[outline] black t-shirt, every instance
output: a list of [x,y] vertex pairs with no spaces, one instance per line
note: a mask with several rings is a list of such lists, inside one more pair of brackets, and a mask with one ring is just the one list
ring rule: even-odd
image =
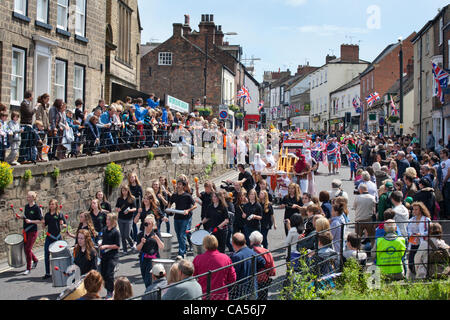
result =
[[243,184],[243,186],[246,190],[247,192],[251,190],[252,189],[254,185],[254,181],[252,175],[247,171],[243,172],[245,173],[239,173],[238,180],[240,181],[244,179],[245,177],[246,181]]
[[86,274],[87,273],[91,270],[97,270],[97,253],[95,249],[91,249],[90,256],[90,260],[87,259],[86,251],[84,252],[80,249],[78,253],[75,257],[74,260],[74,264],[78,266],[80,269],[82,275]]
[[[116,228],[109,230],[106,226],[103,230],[102,245],[116,245],[120,247],[121,239],[119,230]],[[118,249],[113,249],[106,252],[102,252],[102,257],[105,258],[111,258],[115,257],[118,253]]]
[[[157,195],[157,199],[159,202],[160,207],[161,211],[165,212],[166,207],[158,196],[158,193]],[[164,200],[169,201],[169,198],[167,193],[163,191],[160,192],[160,193],[162,196]]]
[[[185,210],[189,209],[193,207],[195,203],[193,199],[191,194],[184,192],[183,194],[179,195],[178,193],[174,193],[170,198],[170,203],[175,203],[175,209],[178,210]],[[175,214],[174,219],[177,220],[188,220],[192,215],[192,211],[187,215],[179,214]]]
[[234,220],[233,224],[235,228],[240,228],[244,226],[245,225],[245,221],[242,217],[243,211],[243,204],[241,205],[236,204],[235,207],[235,213]]
[[[28,203],[25,207],[24,213],[24,217],[27,219],[32,220],[41,220],[43,219],[41,210],[37,204],[34,204],[34,205],[30,207]],[[37,231],[37,224],[30,224],[26,223],[24,218],[23,223],[23,229],[28,231],[26,232],[33,232]]]
[[63,214],[62,213],[51,215],[49,211],[45,216],[44,218],[45,222],[45,226],[48,226],[48,231],[52,236],[57,237],[60,233],[61,230],[60,221],[63,221],[63,225],[64,223],[65,225],[66,221]]
[[146,241],[142,247],[141,251],[140,252],[141,256],[143,254],[155,255],[155,253],[158,258],[159,256],[159,250],[158,245],[156,240],[152,238],[152,235],[155,234],[160,238],[161,238],[159,231],[155,230],[157,231],[152,231],[152,233],[148,235],[143,234],[146,233],[143,231],[139,232],[137,236],[137,244],[141,244],[140,243],[143,237],[145,237]]
[[90,215],[93,222],[94,228],[97,233],[101,232],[106,225],[106,217],[107,215],[103,212],[99,212],[97,216],[91,211],[90,210]]
[[[263,217],[262,216],[262,208],[260,204],[256,202],[252,204],[249,202],[243,206],[244,213],[246,214],[246,219],[251,215],[255,215]],[[260,220],[252,219],[253,220],[246,220],[246,225],[251,228],[254,229],[260,229],[261,224]]]
[[111,210],[111,206],[109,202],[104,201],[104,202],[101,203],[100,207],[104,210],[109,211],[107,212],[112,212]]
[[136,201],[133,201],[131,204],[127,199],[123,199],[122,195],[121,197],[118,198],[116,204],[116,208],[119,208],[120,210],[118,216],[119,219],[126,220],[131,220],[133,217],[133,213],[129,213],[125,214],[125,210],[128,208],[131,209],[136,208]]
[[138,185],[134,186],[131,185],[129,186],[131,194],[135,197],[136,204],[136,208],[140,208],[141,202],[143,196],[143,192],[142,187]]
[[217,207],[214,206],[214,204],[211,204],[207,207],[206,212],[206,218],[209,219],[208,222],[208,227],[209,229],[213,229],[220,225],[224,220],[229,219],[228,210],[222,206],[220,205]]
[[[272,202],[273,201],[273,197],[269,191],[268,189],[264,190],[268,193],[269,202]],[[257,193],[258,197],[259,197],[261,190],[260,185],[259,187],[259,183],[255,188],[255,190]]]
[[210,192],[209,194],[203,191],[203,192],[200,193],[200,197],[199,197],[202,202],[201,215],[201,219],[205,218],[206,216],[206,212],[210,204],[211,206],[212,202],[212,195]]
[[264,205],[262,205],[262,211],[263,211],[261,223],[261,227],[263,227],[267,229],[270,229],[272,226],[272,217],[274,213],[273,208],[271,204],[269,204],[268,207],[268,211],[266,214],[264,207]]
[[139,219],[141,222],[140,227],[140,231],[143,231],[144,229],[144,221],[147,216],[151,214],[153,214],[155,217],[156,222],[162,218],[166,215],[161,211],[159,207],[156,208],[157,212],[155,213],[153,209],[151,208],[147,210],[144,204],[142,207],[142,211],[140,214]]
[[290,195],[288,193],[282,200],[282,204],[285,204],[286,206],[284,215],[284,219],[290,219],[291,216],[296,213],[300,213],[299,212],[297,209],[293,209],[291,205],[296,204],[300,206],[303,206],[303,203],[301,197],[299,201],[297,201],[295,197],[290,197]]

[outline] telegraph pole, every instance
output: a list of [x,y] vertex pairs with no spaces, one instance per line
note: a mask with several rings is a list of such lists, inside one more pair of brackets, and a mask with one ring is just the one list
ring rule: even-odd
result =
[[399,39],[400,47],[399,55],[400,75],[400,101],[400,135],[403,135],[403,58],[402,41],[403,40]]

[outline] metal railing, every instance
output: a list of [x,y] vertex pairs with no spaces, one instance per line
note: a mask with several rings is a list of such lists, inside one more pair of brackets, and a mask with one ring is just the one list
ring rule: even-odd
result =
[[[251,257],[231,264],[218,269],[209,271],[157,289],[132,298],[129,300],[147,299],[160,300],[168,289],[175,287],[187,281],[196,280],[206,276],[206,288],[202,288],[203,292],[197,299],[212,300],[263,300],[268,298],[268,291],[272,291],[275,297],[281,295],[281,289],[294,281],[290,275],[310,273],[316,276],[316,280],[311,285],[318,286],[326,285],[330,283],[329,279],[339,277],[343,270],[345,261],[344,250],[346,244],[345,237],[347,231],[359,223],[342,224],[336,227],[316,233],[315,232],[295,242],[270,251],[276,263],[272,268],[256,270],[256,258],[268,253],[255,254]],[[228,268],[234,268],[238,265],[251,262],[251,274],[234,282],[218,288],[211,288],[213,276]],[[333,239],[331,244],[319,248],[319,235],[334,230],[340,235],[339,239]],[[256,281],[259,275],[267,274],[270,270],[282,268],[286,266],[286,270],[266,283]],[[408,265],[405,260],[409,256],[418,252],[418,250],[411,250],[407,239],[405,239],[406,247],[401,262],[405,276]],[[320,257],[322,250],[327,250],[338,246],[338,251],[326,257]],[[450,223],[447,219],[438,221],[427,221],[427,231],[432,222],[436,222],[442,225]],[[428,243],[426,249],[419,251],[427,251],[428,257],[433,250]],[[392,252],[392,250],[376,250],[369,254],[375,254],[385,252]],[[374,262],[378,267],[393,266],[398,266],[398,263],[381,265]],[[366,236],[365,241],[377,240],[375,236],[371,237]],[[373,224],[374,228],[382,222],[364,222],[368,224]],[[395,222],[398,224],[411,224],[411,221]],[[291,245],[295,245],[300,251],[292,251]],[[364,269],[368,261],[361,261]],[[308,268],[300,268],[300,261]],[[357,249],[357,255],[365,250]],[[442,234],[442,237],[450,236],[450,234]],[[430,267],[430,263],[428,259],[427,271]],[[410,267],[415,265],[413,261]],[[305,246],[306,242],[310,244]]]

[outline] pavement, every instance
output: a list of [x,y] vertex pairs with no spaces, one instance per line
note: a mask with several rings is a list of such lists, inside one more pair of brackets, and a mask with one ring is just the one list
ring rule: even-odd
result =
[[[39,263],[36,269],[32,270],[30,274],[26,276],[22,275],[25,267],[14,269],[9,267],[5,261],[0,263],[0,300],[36,300],[41,298],[56,299],[65,288],[53,288],[51,279],[43,280],[41,278],[44,274],[43,248],[38,248],[34,251],[39,260]],[[344,190],[348,193],[349,199],[349,218],[352,223],[354,220],[354,212],[351,208],[355,198],[353,191],[354,187],[353,182],[348,180],[350,173],[348,167],[342,167],[339,174],[329,176],[327,168],[320,164],[319,173],[315,178],[315,186],[317,195],[322,190],[331,190],[331,180],[338,178],[342,180]],[[115,277],[123,276],[127,277],[133,285],[134,296],[140,295],[144,293],[145,289],[140,271],[137,252],[119,257],[119,267]],[[283,224],[283,218],[284,210],[275,209],[274,214],[278,228],[270,230],[268,236],[269,250],[274,250],[284,246],[285,235]],[[285,273],[286,269],[284,265],[285,258],[285,254],[284,250],[278,250],[273,253],[277,274],[273,283],[280,284],[270,289],[269,294],[269,298],[275,298],[279,292]],[[237,180],[238,171],[231,170],[212,180],[219,188],[222,180]],[[178,247],[176,236],[172,237],[172,258],[176,258]],[[200,222],[200,206],[194,212],[192,226]],[[444,225],[444,233],[450,234],[450,223]],[[188,252],[186,258],[190,260],[194,258],[192,252]],[[173,235],[174,233],[173,218],[171,218],[171,229]],[[163,223],[161,232],[166,232],[165,226]],[[101,295],[105,297],[106,291],[102,290]],[[449,243],[450,237],[446,237],[446,242]],[[352,231],[353,227],[351,225],[348,231]],[[69,241],[70,246],[74,243]]]

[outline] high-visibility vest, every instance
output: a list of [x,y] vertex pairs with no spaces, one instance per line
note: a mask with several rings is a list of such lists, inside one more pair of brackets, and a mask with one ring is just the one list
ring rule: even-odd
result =
[[405,252],[406,248],[405,242],[405,238],[401,237],[396,237],[395,239],[389,240],[383,237],[377,238],[376,249],[377,250],[376,257],[376,264],[380,269],[381,273],[386,274],[390,274],[399,273],[403,272],[402,258]]

